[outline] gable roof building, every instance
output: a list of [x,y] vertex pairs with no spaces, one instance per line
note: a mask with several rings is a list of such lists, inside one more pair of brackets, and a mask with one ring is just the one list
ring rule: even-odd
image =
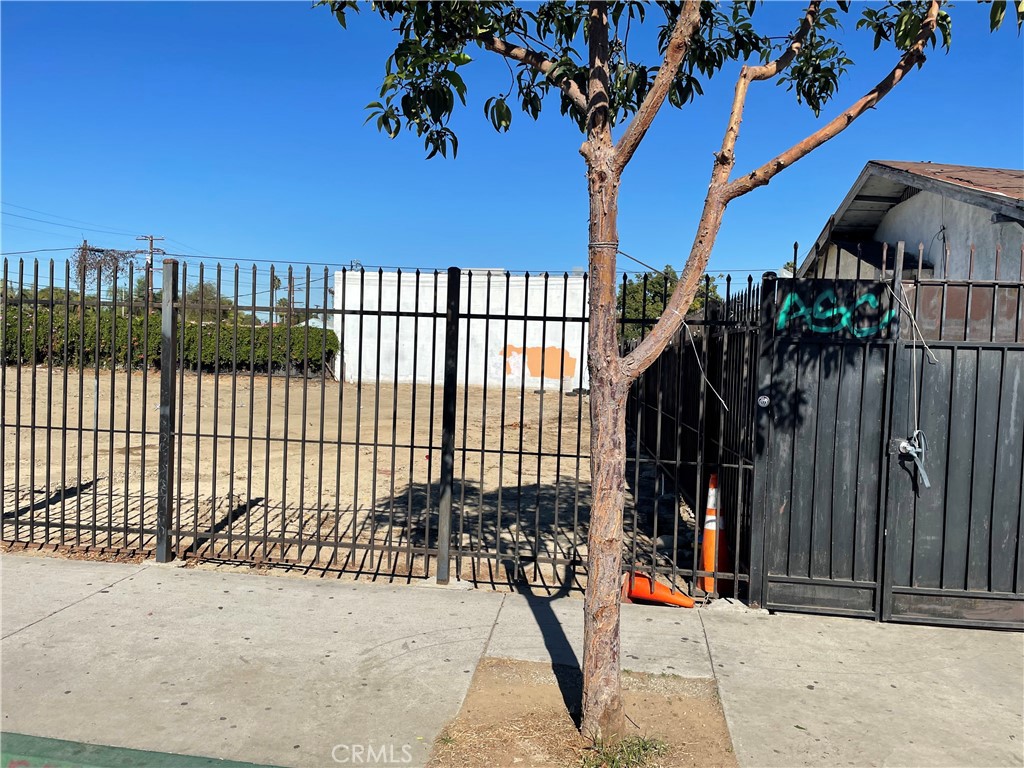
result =
[[872,278],[883,269],[894,269],[896,243],[905,242],[904,270],[917,270],[940,279],[1021,279],[1024,242],[1024,170],[988,168],[925,162],[869,161],[797,269],[798,276],[859,277]]

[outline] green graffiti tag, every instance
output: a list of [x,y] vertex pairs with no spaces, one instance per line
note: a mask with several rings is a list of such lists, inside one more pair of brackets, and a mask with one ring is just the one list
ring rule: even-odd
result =
[[783,302],[778,314],[777,331],[783,331],[789,323],[802,319],[806,328],[815,333],[835,333],[845,329],[858,339],[874,336],[890,325],[897,315],[897,308],[890,308],[881,315],[876,323],[867,325],[858,325],[856,321],[857,312],[862,306],[876,311],[880,305],[879,298],[873,293],[864,293],[857,298],[851,308],[840,302],[834,289],[827,289],[820,292],[815,300],[808,306],[796,292],[790,293]]

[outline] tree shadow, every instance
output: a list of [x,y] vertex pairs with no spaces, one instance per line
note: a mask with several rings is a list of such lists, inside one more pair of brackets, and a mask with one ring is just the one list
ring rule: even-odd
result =
[[186,548],[182,554],[184,556],[193,556],[197,554],[220,534],[225,532],[229,529],[240,519],[245,516],[253,509],[263,503],[264,497],[254,497],[240,504],[218,520],[207,530],[195,538],[191,545]]
[[[462,561],[489,561],[500,569],[509,585],[529,583],[547,587],[540,569],[553,573],[552,585],[558,592],[574,588],[575,574],[585,566],[590,513],[591,483],[564,474],[547,482],[524,483],[518,486],[482,488],[475,480],[455,479],[452,492],[451,549],[457,576],[462,576]],[[439,518],[437,502],[440,497],[440,483],[415,482],[384,499],[362,519],[355,535],[416,549],[436,549]],[[652,493],[637,498],[629,478],[623,524],[623,559],[627,565],[659,548],[652,535],[658,530],[665,534],[674,530],[669,517],[676,512],[670,505],[659,504]],[[666,565],[672,548],[662,546],[659,565]],[[653,481],[644,473],[641,486]]]
[[[578,729],[582,719],[582,677],[581,662],[576,653],[553,609],[553,601],[567,597],[572,589],[572,582],[565,581],[554,594],[536,594],[533,586],[520,580],[510,569],[508,576],[510,581],[520,583],[517,591],[524,595],[542,636],[549,657],[551,668],[568,714]],[[506,568],[510,568],[512,564],[506,563]]]
[[91,480],[75,486],[57,490],[42,500],[22,507],[16,510],[3,513],[2,520],[17,519],[26,514],[56,505],[63,501],[74,498],[87,491],[94,485],[95,481]]

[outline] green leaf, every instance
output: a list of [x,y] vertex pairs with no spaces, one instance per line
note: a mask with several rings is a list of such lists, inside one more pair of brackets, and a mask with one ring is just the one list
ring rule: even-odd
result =
[[1005,17],[1006,5],[1005,0],[993,0],[990,11],[990,30],[994,31],[1000,27]]

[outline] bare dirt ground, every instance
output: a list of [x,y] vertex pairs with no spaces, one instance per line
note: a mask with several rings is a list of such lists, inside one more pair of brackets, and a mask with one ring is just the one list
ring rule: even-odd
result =
[[[546,664],[502,659],[484,659],[479,663],[460,713],[438,738],[429,765],[433,768],[492,768],[496,766],[580,766],[587,755],[587,746],[575,727],[574,716],[578,712],[580,683],[578,670]],[[665,743],[667,750],[650,762],[651,766],[698,768],[737,765],[721,705],[713,681],[628,673],[623,676],[624,696],[627,715],[636,733]]]
[[[437,539],[440,468],[442,391],[427,384],[341,384],[328,378],[304,379],[284,376],[187,374],[178,377],[174,453],[170,476],[175,488],[176,552],[215,560],[282,563],[413,576],[426,574]],[[159,373],[8,367],[3,371],[3,540],[150,552],[154,548],[159,471]],[[590,498],[589,399],[553,389],[543,394],[510,386],[506,389],[461,388],[457,404],[452,526],[456,577],[495,583],[524,578],[534,582],[562,582],[584,556]],[[499,551],[505,561],[480,557]]]

